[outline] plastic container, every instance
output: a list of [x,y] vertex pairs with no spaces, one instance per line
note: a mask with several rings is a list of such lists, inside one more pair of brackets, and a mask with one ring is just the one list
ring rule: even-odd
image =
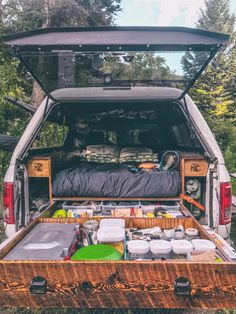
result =
[[202,252],[211,251],[216,249],[216,247],[214,243],[209,240],[201,239],[196,239],[192,240],[192,245],[193,243],[194,250]]
[[[88,209],[95,211],[100,211],[101,209],[101,202],[93,202],[93,205],[82,205],[85,203],[83,202],[76,202],[76,206],[75,204],[74,206],[75,202],[69,201],[65,201],[67,202],[63,202],[62,207],[64,209],[68,211],[69,210]],[[78,206],[77,204],[78,203]]]
[[70,218],[74,218],[89,217],[93,217],[93,213],[94,213],[93,209],[69,209],[67,212],[67,217]]
[[164,239],[169,240],[173,239],[175,235],[175,229],[164,229]]
[[99,243],[105,243],[120,242],[124,241],[125,237],[125,229],[121,227],[102,227],[101,229],[100,227],[97,233],[97,239]]
[[159,210],[163,210],[178,211],[180,209],[180,205],[176,204],[171,205],[167,205],[157,204],[157,202],[143,202],[141,201],[140,203],[143,209],[146,210],[151,210],[155,208]]
[[199,238],[198,233],[199,233],[197,229],[193,228],[187,228],[185,231],[185,236],[186,240],[189,240],[190,241],[194,239],[198,239]]
[[107,227],[118,227],[125,228],[125,220],[123,219],[102,219],[100,222],[100,228]]
[[171,240],[171,245],[172,249],[175,254],[180,254],[187,255],[187,253],[191,253],[193,250],[193,245],[190,241],[184,240]]
[[181,225],[179,225],[179,226],[175,228],[174,235],[175,239],[183,239],[185,234],[185,231],[183,226]]
[[130,259],[144,259],[146,258],[149,251],[149,244],[147,241],[141,240],[132,240],[127,242],[127,246],[129,254]]
[[102,207],[102,211],[110,211],[114,209],[118,209],[131,208],[137,209],[141,207],[140,203],[139,201],[135,202],[128,202],[128,201],[124,203],[125,202],[111,202],[103,201],[101,205]]
[[149,242],[151,252],[152,252],[154,258],[157,259],[168,259],[170,258],[171,248],[171,244],[169,241],[163,240],[153,240]]

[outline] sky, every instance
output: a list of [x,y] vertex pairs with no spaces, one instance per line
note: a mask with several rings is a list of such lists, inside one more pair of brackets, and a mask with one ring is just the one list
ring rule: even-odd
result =
[[[121,2],[122,10],[117,17],[116,23],[121,26],[174,26],[195,27],[195,24],[198,19],[200,8],[204,8],[205,0],[122,0]],[[164,57],[168,66],[178,74],[182,75],[182,69],[181,62],[182,54],[166,54]],[[236,14],[236,0],[230,0],[230,6],[231,12]]]
[[[200,8],[204,8],[204,0],[122,0],[122,12],[119,13],[117,19],[117,24],[123,26],[179,26],[194,27],[197,20]],[[230,0],[231,10],[233,12],[236,14],[236,0]]]

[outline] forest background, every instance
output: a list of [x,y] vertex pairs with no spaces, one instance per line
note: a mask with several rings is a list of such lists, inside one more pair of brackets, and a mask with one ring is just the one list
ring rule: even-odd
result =
[[[191,90],[190,94],[209,124],[223,152],[227,166],[230,172],[236,172],[236,35],[235,28],[236,19],[234,14],[230,12],[229,0],[205,0],[205,6],[199,12],[196,28],[230,34],[230,42],[218,55],[199,79]],[[121,0],[0,0],[0,36],[4,35],[38,28],[72,26],[105,26],[116,25],[116,16],[121,10]],[[30,115],[23,110],[6,101],[6,96],[21,100],[32,104],[36,107],[40,104],[43,95],[39,87],[10,52],[1,44],[0,49],[0,134],[10,135],[19,138],[29,121]],[[11,154],[0,150],[0,179],[1,183]],[[183,64],[186,76],[198,60],[192,55],[186,55]],[[234,194],[236,194],[236,183],[233,181]],[[143,65],[149,67],[151,63],[147,62]]]

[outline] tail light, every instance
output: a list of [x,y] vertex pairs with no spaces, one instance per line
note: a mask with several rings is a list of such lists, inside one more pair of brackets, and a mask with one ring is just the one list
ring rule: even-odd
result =
[[3,207],[4,205],[3,211],[4,221],[8,224],[13,224],[15,223],[14,214],[14,206],[13,187],[13,183],[9,183],[5,182],[4,184],[3,197]]
[[220,184],[220,197],[221,195],[220,204],[220,224],[223,225],[228,224],[231,222],[232,206],[232,187],[230,182],[225,182]]

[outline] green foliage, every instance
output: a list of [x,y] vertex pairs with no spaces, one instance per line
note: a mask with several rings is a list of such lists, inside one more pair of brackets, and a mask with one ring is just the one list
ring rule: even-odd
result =
[[38,137],[35,141],[33,145],[34,148],[43,148],[58,147],[62,147],[64,142],[65,137],[68,132],[68,127],[66,126],[61,126],[55,123],[50,122],[46,121],[48,122],[45,122],[40,132]]
[[[235,97],[234,97],[236,66],[236,55],[234,45],[234,34],[235,16],[230,11],[229,0],[205,0],[205,9],[200,9],[200,16],[196,26],[201,29],[226,33],[231,34],[231,39],[229,45],[224,47],[198,80],[190,93],[193,98],[207,119],[214,117],[219,119],[236,121],[235,102]],[[202,60],[207,57],[203,54],[198,55],[188,52],[182,60],[184,72],[187,77],[197,70]]]
[[[136,52],[130,52],[123,58],[127,57],[124,63],[124,59],[116,58],[112,55],[106,55],[101,53],[100,56],[95,59],[93,55],[89,54],[85,56],[80,56],[77,58],[76,71],[76,81],[77,85],[91,85],[91,81],[96,79],[103,78],[107,75],[111,76],[113,80],[141,80],[162,80],[178,78],[176,74],[171,72],[170,68],[166,64],[165,58],[156,55],[152,52],[148,53]],[[97,60],[100,64],[100,66],[95,72],[93,62]],[[102,85],[104,80],[100,80]],[[105,58],[111,58],[108,60]]]
[[120,5],[121,0],[45,0],[6,0],[3,5],[3,21],[6,26],[11,32],[15,32],[27,30],[44,27],[81,26],[106,26],[114,23],[114,16],[121,10]]
[[218,119],[211,119],[208,121],[210,126],[216,137],[216,139],[221,148],[223,152],[226,164],[230,172],[236,172],[236,153],[235,155],[236,149],[236,127],[233,123],[229,122],[227,123]]
[[[24,100],[28,100],[25,93],[25,85],[24,81],[19,74],[18,69],[19,62],[14,58],[10,54],[8,50],[4,47],[0,45],[0,110],[0,133],[11,135],[19,136],[22,132],[26,125],[28,115],[22,110],[13,105],[7,103],[4,97],[9,96],[15,98],[20,98]],[[3,33],[3,27],[0,27],[1,33]]]
[[220,32],[228,34],[232,34],[234,30],[235,18],[234,14],[230,14],[230,4],[229,0],[206,0],[205,3],[205,7],[204,9],[200,9],[200,16],[196,24],[197,28],[202,29],[203,29],[215,32]]
[[[200,10],[200,15],[196,26],[201,29],[226,33],[231,35],[229,44],[221,50],[197,81],[194,87],[191,89],[190,94],[207,120],[211,128],[215,134],[217,140],[223,152],[226,164],[230,172],[236,171],[236,90],[235,86],[236,68],[236,59],[235,36],[234,28],[235,24],[235,15],[230,13],[230,5],[229,0],[205,0],[205,8]],[[187,53],[182,61],[183,68],[187,77],[192,75],[192,71],[196,71],[200,62],[204,56],[204,54],[197,55],[192,53]]]
[[236,179],[231,179],[232,185],[232,194],[235,195],[236,195]]

